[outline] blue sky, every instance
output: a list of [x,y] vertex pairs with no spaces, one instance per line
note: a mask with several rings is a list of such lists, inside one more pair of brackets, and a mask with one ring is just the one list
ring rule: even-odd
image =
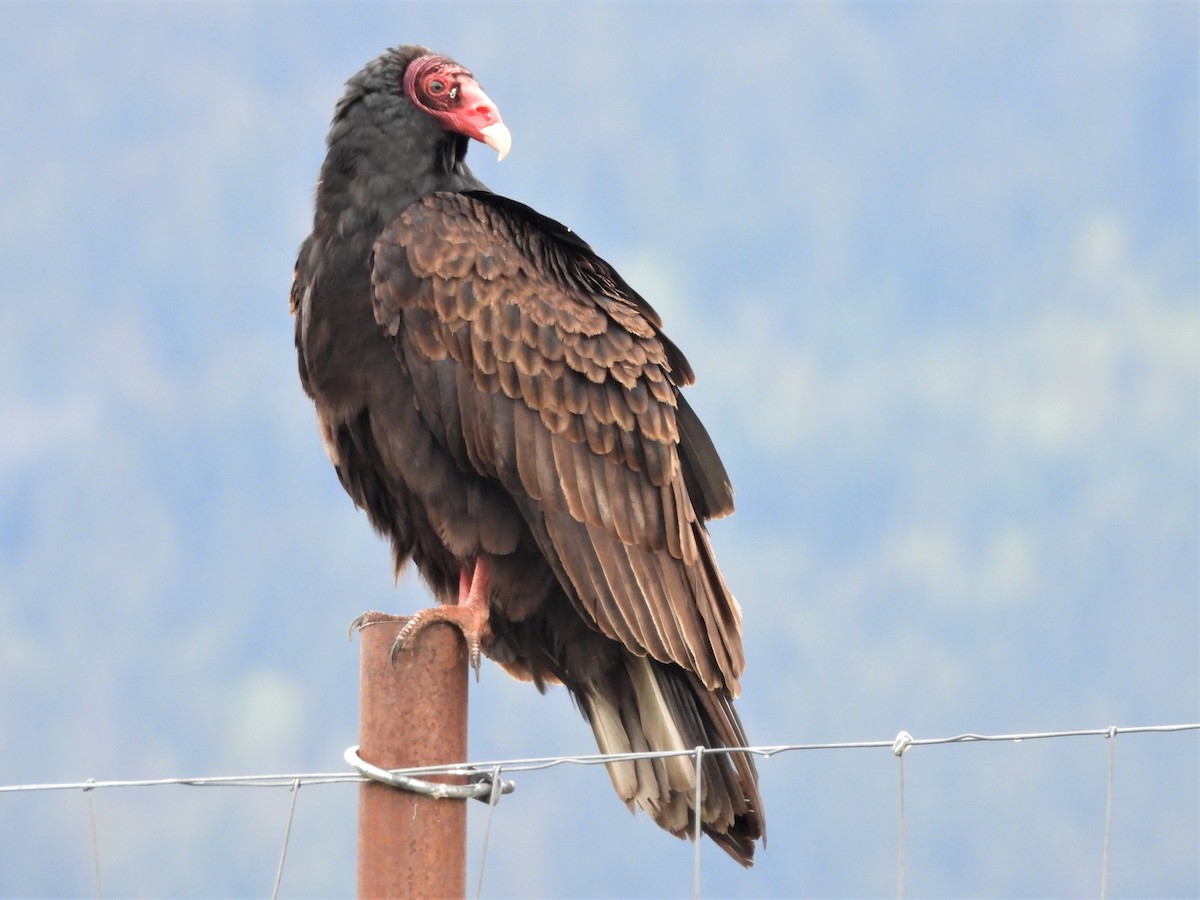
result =
[[[412,611],[428,601],[415,579],[391,587],[387,552],[335,482],[296,376],[286,297],[333,106],[347,77],[390,44],[424,42],[472,67],[515,135],[509,159],[473,151],[474,170],[493,187],[573,226],[657,307],[699,374],[690,396],[721,449],[737,490],[738,514],[713,526],[718,558],[744,609],[748,664],[741,709],[753,742],[770,744],[1182,722],[1200,719],[1200,227],[1196,4],[1032,3],[875,4],[2,4],[0,12],[0,480],[0,783],[337,769],[357,730],[357,647],[344,642],[345,624],[366,607]],[[1098,892],[1108,748],[1101,739],[917,750],[907,757],[907,887],[913,894],[1037,896]],[[896,763],[887,751],[782,756],[761,765],[771,841],[751,873],[706,850],[704,879],[711,896],[863,896],[895,891]],[[686,895],[692,851],[621,808],[600,770],[527,774],[495,814],[484,892],[491,896]],[[289,800],[284,792],[164,789],[105,792],[96,797],[107,894],[238,895],[269,893]],[[1118,738],[1110,884],[1113,895],[1196,895],[1200,759],[1195,734]],[[93,889],[86,799],[66,794],[0,798],[0,894],[84,895]],[[472,695],[471,756],[481,759],[593,752],[592,736],[561,690],[544,697],[488,666]],[[300,793],[284,895],[338,895],[354,890],[354,790],[315,786]],[[471,855],[477,867],[482,820],[475,815]]]

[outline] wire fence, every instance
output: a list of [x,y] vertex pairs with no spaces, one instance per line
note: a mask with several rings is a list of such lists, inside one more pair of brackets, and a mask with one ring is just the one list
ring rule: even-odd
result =
[[[1015,742],[1092,737],[1102,737],[1108,741],[1108,771],[1105,807],[1103,854],[1100,863],[1100,897],[1107,897],[1115,768],[1115,738],[1119,735],[1200,731],[1200,723],[1140,726],[1125,726],[1045,732],[993,734],[965,733],[947,737],[915,738],[904,730],[891,740],[821,743],[802,743],[748,747],[735,750],[703,748],[675,751],[518,758],[390,770],[386,775],[410,778],[433,775],[453,775],[483,778],[493,787],[484,797],[489,809],[484,832],[482,857],[477,875],[476,896],[481,896],[492,814],[502,794],[512,789],[501,781],[503,776],[544,770],[562,766],[595,766],[617,761],[687,756],[694,759],[699,794],[704,755],[741,752],[766,760],[782,754],[798,752],[890,749],[898,759],[898,787],[897,896],[905,896],[905,838],[904,757],[912,747],[993,742]],[[308,785],[367,782],[372,777],[356,770],[342,772],[261,774],[120,780],[87,779],[83,781],[0,785],[0,794],[59,791],[84,791],[89,796],[89,819],[97,896],[103,898],[102,868],[94,799],[95,791],[119,788],[142,788],[167,786],[284,788],[292,792],[272,895],[277,898],[283,878],[300,787]],[[692,894],[701,896],[700,864],[704,843],[700,841],[697,827]],[[347,759],[354,757],[357,747],[347,750]]]

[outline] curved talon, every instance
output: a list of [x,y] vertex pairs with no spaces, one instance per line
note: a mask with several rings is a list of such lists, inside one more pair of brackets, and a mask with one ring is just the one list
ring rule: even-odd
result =
[[474,670],[476,682],[480,682],[481,654],[481,647],[478,635],[472,635],[468,641],[468,659],[469,663]]
[[390,620],[396,618],[389,614],[374,610],[367,610],[362,613],[353,620],[348,627],[348,640],[353,640],[355,631],[359,631],[371,624],[375,624],[376,620]]
[[422,610],[410,618],[398,633],[393,643],[390,654],[391,665],[395,666],[400,653],[406,648],[410,637],[426,625],[428,618],[427,614],[432,610]]
[[398,635],[392,645],[390,653],[390,662],[393,667],[396,667],[400,653],[404,650],[406,643],[403,635]]

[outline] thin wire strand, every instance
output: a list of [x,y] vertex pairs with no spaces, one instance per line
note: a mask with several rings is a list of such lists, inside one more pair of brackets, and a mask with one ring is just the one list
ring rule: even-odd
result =
[[[1031,740],[1097,736],[1108,738],[1108,772],[1100,896],[1104,900],[1107,896],[1115,768],[1115,738],[1118,734],[1169,733],[1200,730],[1200,723],[1173,724],[988,735],[969,732],[948,737],[915,739],[904,730],[892,741],[806,743],[738,748],[698,748],[688,750],[525,758],[477,763],[418,767],[390,771],[403,774],[477,775],[490,769],[493,777],[476,897],[481,896],[491,822],[499,796],[500,772],[536,771],[564,765],[600,765],[612,762],[660,759],[694,755],[696,776],[694,836],[694,895],[700,898],[703,758],[705,753],[742,753],[767,759],[782,753],[799,751],[891,748],[900,759],[899,780],[898,897],[903,900],[905,885],[905,819],[904,752],[911,746],[928,746],[980,742],[1019,742]],[[97,897],[103,900],[99,838],[94,795],[99,788],[168,786],[175,785],[202,787],[289,787],[293,793],[272,898],[277,900],[283,874],[299,790],[302,785],[360,783],[369,780],[356,771],[331,773],[271,774],[99,781],[94,779],[73,782],[0,785],[0,794],[61,790],[82,790],[88,794]]]
[[1106,802],[1100,895],[1100,900],[1106,900],[1108,887],[1109,856],[1112,818],[1114,783],[1115,740],[1118,729],[1111,727],[1106,736],[1108,740],[1108,765]]
[[698,900],[701,896],[701,869],[702,797],[703,759],[705,750],[704,746],[698,746],[694,749],[695,763],[695,788],[693,801],[694,819],[693,835],[694,853],[694,898]]
[[88,797],[89,813],[96,886],[96,892],[98,900],[103,900],[103,890],[101,874],[101,866],[98,830],[94,791],[85,788]]
[[273,900],[277,900],[284,870],[299,790],[301,786],[301,781],[297,778],[292,781],[292,794],[281,853],[271,896]]
[[905,802],[905,778],[904,755],[913,742],[912,734],[902,729],[897,735],[892,744],[892,752],[899,760],[899,811],[897,855],[897,892],[898,900],[903,900],[904,894],[906,829]]
[[[369,780],[355,772],[287,773],[223,776],[179,777],[153,779],[86,781],[0,785],[0,793],[59,790],[97,790],[107,788],[145,787],[175,785],[202,787],[223,786],[288,788],[297,780],[306,785],[348,783],[360,783]],[[685,750],[522,758],[390,770],[407,774],[469,775],[501,766],[506,773],[534,771],[565,765],[602,765],[611,762],[662,759],[693,755],[694,749]],[[939,738],[912,739],[910,746],[925,746],[996,741],[1017,742],[1031,740],[1141,733],[1161,733],[1200,730],[1200,723],[1122,727],[1049,732],[988,735],[971,733]],[[893,748],[894,740],[858,742],[804,743],[736,748],[705,748],[706,753],[742,753],[767,758],[786,752],[830,750]]]
[[492,769],[492,788],[489,798],[487,816],[485,822],[476,894],[477,900],[481,897],[484,878],[484,874],[487,857],[490,832],[495,808],[502,793],[501,766],[497,765]]
[[898,900],[903,900],[905,892],[905,830],[906,826],[905,807],[905,770],[904,757],[902,752],[899,756],[899,820],[898,827],[897,880],[897,894]]

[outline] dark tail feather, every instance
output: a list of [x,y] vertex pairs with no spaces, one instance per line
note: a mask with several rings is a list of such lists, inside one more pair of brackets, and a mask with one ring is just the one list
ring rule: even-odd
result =
[[[648,658],[627,655],[623,671],[614,672],[607,683],[578,691],[580,704],[595,733],[602,753],[692,750],[696,747],[729,748],[746,746],[745,732],[726,692],[709,692],[695,676],[676,666],[662,664]],[[749,753],[706,754],[702,767],[701,828],[741,865],[752,866],[756,840],[764,838],[764,822],[755,764]],[[607,767],[617,793],[629,806],[640,806],[664,829],[679,837],[690,837],[694,830],[695,762],[690,754],[675,757],[610,763]]]

